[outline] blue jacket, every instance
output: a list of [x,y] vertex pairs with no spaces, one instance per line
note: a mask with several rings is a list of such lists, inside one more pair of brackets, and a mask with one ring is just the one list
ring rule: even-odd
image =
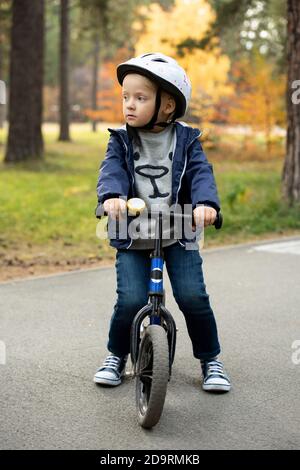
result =
[[[199,204],[204,204],[212,207],[219,211],[220,205],[212,165],[208,162],[198,139],[201,135],[199,129],[193,128],[181,122],[175,122],[177,142],[172,164],[172,204],[179,204],[183,209],[183,204],[192,204],[193,209]],[[109,129],[110,137],[105,157],[101,165],[97,185],[98,207],[97,213],[106,199],[123,196],[129,199],[137,196],[135,189],[133,148],[125,127],[118,129]],[[129,248],[131,241],[130,236],[126,240],[110,239],[110,245],[116,248]],[[178,240],[182,245],[186,245],[187,239]],[[128,216],[128,222],[133,219]]]

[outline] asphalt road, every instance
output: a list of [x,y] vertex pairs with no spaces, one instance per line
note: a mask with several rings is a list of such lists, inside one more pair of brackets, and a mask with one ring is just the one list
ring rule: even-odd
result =
[[224,364],[232,380],[233,388],[229,394],[213,395],[202,391],[199,362],[193,358],[191,346],[183,318],[172,296],[167,275],[165,281],[167,293],[167,307],[174,315],[179,331],[172,379],[169,384],[165,407],[160,423],[150,431],[141,429],[136,420],[134,382],[129,376],[119,388],[103,388],[93,383],[93,374],[106,355],[106,342],[110,316],[115,297],[115,269],[105,268],[0,284],[0,379],[1,383],[0,404],[0,449],[251,449],[295,449],[300,447],[300,403],[299,399],[300,379],[300,237],[273,243],[240,246],[203,252],[206,285],[217,320]]

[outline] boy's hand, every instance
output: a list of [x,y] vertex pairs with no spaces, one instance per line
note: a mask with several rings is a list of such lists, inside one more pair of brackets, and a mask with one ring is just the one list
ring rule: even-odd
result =
[[[214,208],[206,206],[199,206],[193,210],[194,222],[195,220],[196,225],[201,225],[205,227],[209,225],[212,225],[215,221],[217,216],[217,212]],[[195,230],[197,226],[193,225],[193,230]]]
[[121,214],[126,212],[127,207],[126,203],[127,202],[120,198],[112,198],[106,200],[103,205],[104,210],[108,213],[111,218],[115,220],[120,218]]

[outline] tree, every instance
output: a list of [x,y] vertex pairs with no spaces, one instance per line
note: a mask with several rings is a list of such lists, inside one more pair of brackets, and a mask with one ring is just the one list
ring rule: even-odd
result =
[[192,98],[188,118],[199,121],[210,121],[214,114],[214,107],[222,97],[228,96],[232,89],[227,82],[230,62],[227,56],[221,53],[217,38],[213,49],[208,51],[197,48],[190,50],[186,47],[181,49],[180,54],[177,45],[182,43],[188,35],[192,41],[198,42],[204,37],[215,15],[207,0],[191,0],[188,5],[180,0],[175,0],[173,7],[165,11],[156,3],[147,8],[145,6],[142,10],[147,18],[146,27],[138,22],[136,26],[139,37],[135,45],[136,53],[141,54],[148,51],[160,51],[177,59],[180,64],[186,71],[191,80],[193,88]]
[[[81,36],[82,24],[82,11],[78,4],[78,0],[70,0],[68,9],[70,37],[69,46],[69,101],[70,121],[74,118],[84,118],[80,110],[90,106],[90,101],[91,77],[90,70],[92,55],[91,46],[91,42],[88,38]],[[45,71],[44,84],[44,119],[47,119],[60,121],[59,113],[60,77],[60,52],[61,8],[60,0],[50,0],[45,3],[46,10],[45,14],[46,18],[45,33],[45,58],[44,67]],[[77,104],[77,108],[73,107]]]
[[[286,155],[282,175],[282,191],[283,197],[290,206],[300,202],[300,110],[298,100],[293,98],[295,92],[294,88],[298,81],[300,76],[300,0],[250,0],[209,0],[216,10],[216,19],[212,24],[210,30],[201,44],[189,43],[189,47],[209,47],[212,39],[217,35],[223,38],[222,47],[225,51],[232,46],[231,52],[247,48],[247,38],[251,39],[244,27],[248,26],[253,40],[250,42],[248,51],[250,55],[252,48],[251,42],[257,39],[257,35],[253,36],[254,25],[250,19],[258,20],[254,16],[255,8],[259,18],[265,25],[266,19],[274,21],[267,21],[268,30],[259,38],[267,40],[265,51],[273,51],[269,58],[274,59],[275,53],[279,50],[279,57],[277,61],[278,71],[282,73],[288,71],[286,94],[287,126]],[[234,38],[234,42],[239,45],[233,47],[230,38]],[[243,30],[245,42],[241,41]],[[226,42],[224,38],[229,38]]]
[[93,115],[92,122],[92,131],[96,133],[97,127],[97,119],[93,118],[96,116],[98,107],[97,103],[99,74],[101,53],[100,44],[104,46],[109,43],[108,31],[110,0],[89,0],[84,2],[81,0],[80,6],[81,5],[84,21],[83,32],[88,32],[92,47],[92,52],[91,52],[93,64],[92,65],[92,77],[91,100],[91,110]]
[[14,0],[12,6],[11,54],[10,71],[9,116],[9,132],[5,158],[5,162],[15,162],[35,158],[42,158],[44,146],[41,128],[42,122],[42,99],[43,77],[44,33],[44,0]]
[[196,41],[188,37],[178,46],[179,51],[184,47],[205,49],[213,49],[216,37],[219,38],[222,50],[229,56],[232,61],[239,60],[245,57],[252,58],[252,53],[258,50],[269,59],[276,63],[279,73],[284,73],[286,66],[286,12],[285,10],[286,0],[207,0],[215,12],[215,18],[205,36],[200,41]]
[[286,156],[284,165],[282,178],[283,188],[283,196],[290,205],[300,202],[300,103],[292,94],[295,90],[294,84],[300,82],[296,82],[300,77],[300,4],[298,0],[287,0],[287,7],[288,29],[288,73],[286,101],[288,121],[287,130]]
[[127,50],[124,48],[117,51],[113,61],[105,61],[101,67],[100,76],[100,83],[99,90],[97,94],[97,105],[98,109],[86,109],[85,114],[94,122],[102,120],[102,121],[113,122],[121,122],[123,118],[122,109],[121,93],[120,86],[116,79],[115,74],[116,68],[118,64],[126,60]]
[[[94,41],[93,62],[93,69],[92,90],[92,94],[91,98],[92,104],[92,109],[96,111],[97,109],[97,101],[98,87],[98,83],[100,55],[100,36],[99,31],[95,31]],[[97,121],[93,119],[92,124],[92,131],[96,133],[97,127]]]
[[[0,79],[6,82],[8,65],[7,62],[9,43],[8,36],[9,38],[9,29],[11,21],[11,3],[7,0],[0,0]],[[2,128],[5,116],[5,105],[0,106],[0,128]]]
[[59,82],[59,57],[58,50],[59,52],[60,30],[60,0],[52,0],[46,2],[45,7],[45,42],[44,81],[45,86],[54,87],[58,86]]
[[60,49],[60,128],[59,141],[70,141],[69,128],[69,115],[70,111],[69,100],[69,0],[61,0],[61,10]]
[[[92,75],[91,109],[89,109],[87,114],[92,120],[93,131],[95,131],[98,114],[99,96],[98,90],[99,86],[99,72],[101,63],[110,59],[116,54],[117,50],[126,47],[131,54],[134,54],[135,44],[135,32],[133,26],[135,21],[145,19],[139,15],[138,6],[151,3],[150,0],[119,0],[118,2],[111,0],[80,0],[82,12],[82,16],[81,20],[83,33],[90,36],[92,47],[92,54],[93,58]],[[158,0],[156,3],[160,4],[164,9],[168,9],[174,2],[174,0]]]
[[[142,5],[135,13],[136,19],[131,26],[133,30],[131,35],[136,55],[151,51],[160,51],[168,55],[176,56],[176,45],[190,32],[197,39],[202,37],[207,29],[214,13],[206,0],[194,0],[187,10],[185,2],[176,0],[170,8],[163,7],[158,4]],[[199,51],[187,52],[184,57],[178,57],[179,62],[187,71],[193,84],[193,99],[191,104],[189,117],[194,119],[209,120],[213,114],[213,106],[222,97],[226,96],[232,90],[226,83],[228,70],[230,65],[227,57],[221,54],[217,47],[213,52]],[[120,48],[111,60],[104,61],[98,100],[99,112],[89,108],[85,113],[92,119],[104,119],[119,123],[122,117],[120,88],[116,79],[115,72],[117,64],[126,60],[130,54],[127,48]],[[195,64],[202,64],[196,67]],[[180,20],[184,17],[184,21]]]
[[232,71],[232,75],[236,82],[235,93],[231,100],[231,105],[229,109],[229,122],[233,124],[245,125],[249,125],[254,129],[263,131],[265,136],[267,155],[271,156],[271,133],[274,125],[285,125],[284,100],[284,92],[285,82],[284,77],[278,77],[275,73],[275,65],[268,62],[257,50],[251,61],[245,58],[233,64]]

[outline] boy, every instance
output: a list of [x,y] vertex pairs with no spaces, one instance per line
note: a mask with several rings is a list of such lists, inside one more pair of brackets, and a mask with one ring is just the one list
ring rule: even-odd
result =
[[[110,129],[111,134],[105,158],[101,166],[97,187],[98,201],[111,218],[121,220],[126,207],[125,199],[138,197],[144,200],[148,209],[154,206],[165,206],[191,204],[196,225],[204,222],[204,226],[213,224],[220,206],[211,165],[207,161],[199,141],[200,131],[175,120],[186,113],[191,93],[191,84],[185,72],[174,59],[159,53],[150,53],[132,59],[117,66],[117,76],[123,93],[123,112],[127,127],[116,130]],[[185,318],[189,335],[192,342],[194,357],[200,360],[203,377],[202,388],[206,391],[218,391],[225,392],[230,390],[230,381],[217,357],[220,352],[216,322],[206,292],[199,249],[187,249],[187,238],[176,239],[173,225],[163,229],[163,239],[164,257],[174,296],[177,303]],[[154,247],[153,228],[146,219],[140,223],[139,237],[111,237],[110,244],[116,248],[117,299],[110,324],[108,347],[110,353],[94,376],[95,383],[115,386],[121,384],[130,347],[130,328],[134,316],[147,302],[150,263],[149,254]]]

